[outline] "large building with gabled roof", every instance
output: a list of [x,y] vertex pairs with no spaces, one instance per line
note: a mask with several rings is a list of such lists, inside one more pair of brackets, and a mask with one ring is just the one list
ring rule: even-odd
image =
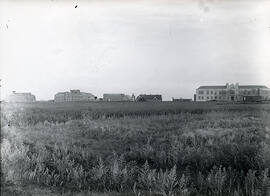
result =
[[199,102],[210,101],[255,101],[270,100],[270,90],[267,86],[263,85],[239,85],[238,83],[234,84],[230,84],[228,83],[225,85],[201,86],[196,89],[196,93],[194,97],[194,100]]

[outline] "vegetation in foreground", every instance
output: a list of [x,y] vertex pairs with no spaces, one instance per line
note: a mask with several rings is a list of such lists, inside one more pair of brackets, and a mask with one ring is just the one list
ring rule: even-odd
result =
[[270,190],[270,118],[270,105],[234,105],[230,106],[204,105],[171,105],[153,104],[142,109],[145,104],[141,104],[130,106],[117,103],[116,105],[86,106],[76,110],[71,107],[44,107],[39,105],[13,106],[6,106],[1,109],[1,182],[4,187],[11,185],[33,185],[57,190],[57,193],[89,195],[164,195],[168,196],[177,195],[242,196],[270,196]]

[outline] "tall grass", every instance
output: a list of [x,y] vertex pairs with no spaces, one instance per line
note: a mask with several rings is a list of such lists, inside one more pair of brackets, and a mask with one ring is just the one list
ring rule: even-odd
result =
[[[17,107],[12,112],[8,113],[11,109],[2,112],[1,143],[1,168],[2,185],[13,184],[35,184],[46,187],[56,188],[61,192],[92,192],[121,193],[131,195],[162,195],[171,196],[175,195],[244,196],[268,196],[270,192],[270,175],[269,171],[270,161],[270,120],[269,110],[256,106],[250,106],[252,109],[240,105],[227,109],[214,107],[209,109],[187,110],[164,114],[157,112],[153,109],[151,115],[134,115],[133,110],[130,115],[107,117],[102,116],[95,118],[89,114],[84,114],[77,118],[74,112],[83,113],[79,111],[66,111],[62,108],[53,109],[38,116],[44,115],[44,120],[32,121],[28,119],[35,118],[31,112],[24,108],[19,111]],[[67,112],[63,122],[60,120],[63,113]],[[56,120],[51,121],[52,115]]]

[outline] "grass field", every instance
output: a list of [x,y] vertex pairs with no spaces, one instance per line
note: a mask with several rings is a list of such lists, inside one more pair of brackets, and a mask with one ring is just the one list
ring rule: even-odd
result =
[[99,196],[112,195],[163,195],[170,196],[174,195],[245,196],[270,196],[270,104],[235,104],[163,102],[157,103],[60,103],[38,102],[31,104],[3,104],[1,108],[1,181],[3,194],[26,195],[35,195],[34,188],[28,188],[34,186],[46,195],[95,195]]

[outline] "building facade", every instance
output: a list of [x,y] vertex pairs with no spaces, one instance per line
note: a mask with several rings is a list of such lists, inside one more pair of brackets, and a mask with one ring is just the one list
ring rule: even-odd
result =
[[194,97],[194,100],[198,102],[211,101],[255,101],[270,100],[270,89],[267,87],[263,85],[239,85],[238,83],[234,84],[231,84],[227,83],[226,85],[222,86],[200,86],[200,87],[196,89],[196,93]]
[[79,90],[70,90],[70,92],[58,92],[54,97],[54,102],[69,102],[74,101],[72,102],[85,101],[94,101],[98,98],[94,96],[94,95],[90,93],[82,92]]
[[11,95],[10,94],[7,101],[10,102],[35,102],[36,100],[36,99],[35,95],[32,94],[28,92],[26,93],[18,93],[14,91],[13,92]]
[[108,102],[113,101],[111,102],[115,102],[119,101],[117,102],[124,101],[132,101],[132,96],[123,94],[103,94],[103,101],[107,101]]

